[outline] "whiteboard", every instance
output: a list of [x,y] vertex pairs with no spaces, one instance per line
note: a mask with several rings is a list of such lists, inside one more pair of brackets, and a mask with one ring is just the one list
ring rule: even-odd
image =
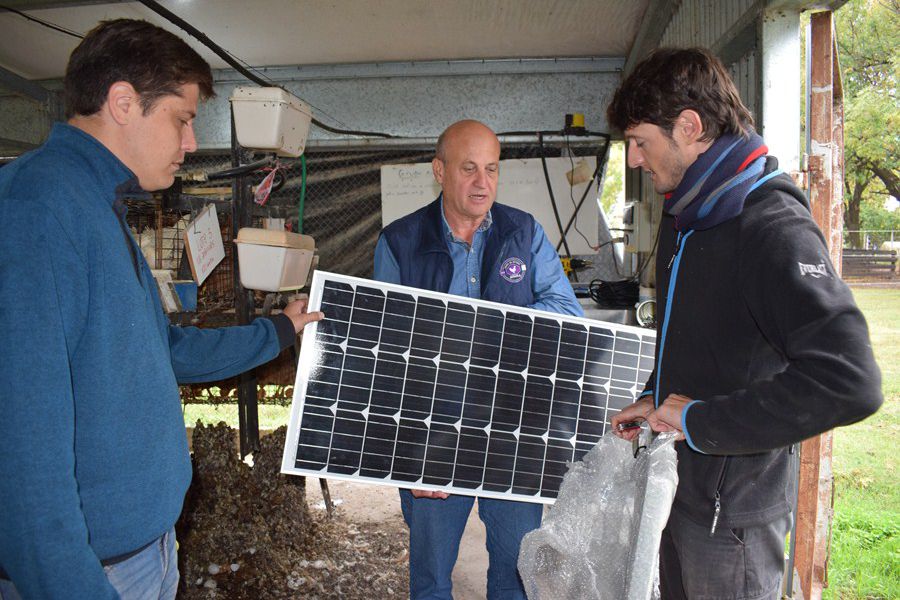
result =
[[[561,238],[554,215],[540,158],[534,159],[510,159],[500,161],[500,171],[496,201],[531,213],[542,226],[554,248]],[[384,226],[432,202],[442,190],[433,177],[431,162],[401,165],[385,165],[381,167],[382,224]],[[596,166],[596,157],[547,158],[547,167],[563,227],[566,225],[590,180]],[[571,254],[584,255],[596,252],[589,246],[598,246],[599,203],[596,191],[591,191],[578,214],[577,227],[588,238],[589,244],[571,227],[566,235]],[[566,174],[572,170],[573,161],[577,172],[588,180],[570,187]]]

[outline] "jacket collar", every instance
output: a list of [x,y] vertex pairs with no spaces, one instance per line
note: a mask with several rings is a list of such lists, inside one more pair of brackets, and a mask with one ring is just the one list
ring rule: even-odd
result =
[[[442,205],[443,199],[441,194],[425,208],[426,226],[421,229],[418,251],[422,253],[438,253],[449,254],[448,238],[452,233],[443,214]],[[492,231],[496,225],[498,214],[492,208],[485,220],[479,228],[480,231]]]
[[[749,194],[747,198],[747,202],[755,202],[769,193],[776,190],[789,194],[808,211],[810,211],[810,203],[804,192],[796,186],[790,176],[786,172],[771,178]],[[767,156],[765,165],[762,176],[764,177],[779,169],[778,160],[773,156]]]
[[104,145],[94,137],[80,129],[66,123],[55,123],[51,130],[47,145],[57,150],[61,150],[68,156],[79,159],[85,169],[90,171],[104,189],[115,190],[113,194],[103,196],[111,205],[125,198],[150,199],[150,194],[140,188],[135,174]]

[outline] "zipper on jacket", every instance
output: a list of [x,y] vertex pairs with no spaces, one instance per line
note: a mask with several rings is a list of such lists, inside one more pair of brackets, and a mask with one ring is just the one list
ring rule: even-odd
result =
[[716,530],[721,508],[720,497],[720,493],[716,490],[715,497],[715,503],[714,514],[712,523],[709,535],[709,537],[713,537]]
[[675,244],[672,255],[666,269],[667,271],[671,271],[674,261],[680,250],[683,237],[683,233],[679,231],[677,235]]
[[730,457],[726,456],[723,461],[722,467],[719,474],[714,495],[714,511],[713,518],[709,534],[709,537],[713,537],[715,533],[717,526],[721,510],[721,490],[724,483],[728,462]]
[[669,322],[674,296],[676,281],[685,240],[695,231],[691,230],[684,234],[678,232],[676,240],[675,249],[670,263],[671,271],[667,266],[667,271],[669,271],[669,282],[666,296],[666,300],[660,333],[658,340],[658,346],[656,370],[656,378],[654,384],[654,408],[658,408],[660,401],[659,394],[663,360],[665,347],[667,329]]

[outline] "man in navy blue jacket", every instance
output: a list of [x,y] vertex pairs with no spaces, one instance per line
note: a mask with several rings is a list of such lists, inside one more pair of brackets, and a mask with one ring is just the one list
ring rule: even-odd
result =
[[101,23],[72,52],[64,81],[68,124],[56,123],[46,144],[0,170],[0,495],[0,597],[79,600],[146,598],[174,599],[178,580],[174,530],[192,474],[177,384],[228,378],[274,358],[307,322],[321,318],[321,313],[304,313],[304,302],[289,303],[282,314],[246,326],[204,330],[168,325],[152,274],[126,223],[123,198],[170,187],[186,153],[196,150],[193,126],[199,99],[212,96],[212,75],[206,61],[176,36],[144,21],[120,20]]
[[[660,583],[663,598],[780,599],[785,536],[791,525],[797,469],[793,444],[837,426],[852,423],[874,413],[882,402],[879,370],[875,363],[865,321],[831,263],[824,238],[812,218],[805,196],[780,169],[753,127],[753,121],[722,63],[705,49],[661,49],[640,63],[617,91],[608,110],[609,123],[623,131],[628,144],[628,165],[649,172],[656,191],[665,195],[656,262],[658,332],[655,368],[640,399],[611,420],[613,426],[636,419],[646,420],[655,431],[678,431],[678,488],[660,549]],[[629,440],[636,432],[618,433]]]
[[[481,122],[466,120],[453,124],[439,137],[432,171],[443,192],[433,203],[389,225],[382,233],[375,251],[375,280],[578,316],[584,314],[563,272],[558,256],[540,226],[530,214],[494,202],[499,174],[500,144],[495,134]],[[457,558],[459,543],[475,498],[436,491],[400,490],[401,508],[410,532],[410,597],[415,600],[451,598],[451,574]],[[521,537],[540,525],[543,505],[479,497],[479,516],[486,526],[489,561],[487,595],[490,600],[526,598],[516,567]]]

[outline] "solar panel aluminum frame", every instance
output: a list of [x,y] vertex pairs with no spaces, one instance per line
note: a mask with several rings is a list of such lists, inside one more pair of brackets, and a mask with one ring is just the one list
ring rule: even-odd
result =
[[[308,394],[310,384],[322,386],[320,378],[326,359],[325,352],[330,343],[318,344],[317,340],[328,336],[327,330],[344,322],[326,309],[325,320],[309,324],[304,329],[289,423],[281,471],[287,474],[306,475],[413,489],[435,490],[474,496],[517,500],[547,504],[553,503],[564,472],[569,462],[580,459],[608,428],[609,417],[622,407],[634,401],[652,369],[654,357],[655,331],[629,326],[508,305],[342,275],[315,271],[310,288],[310,311],[322,310],[326,284],[353,287],[353,304],[350,308],[351,316],[358,301],[357,288],[371,288],[384,294],[384,302],[378,334],[378,341],[373,348],[348,347],[348,340],[362,341],[351,336],[350,331],[354,324],[352,316],[348,319],[346,336],[339,335],[336,339],[344,338],[339,344],[342,354],[339,382],[335,384],[337,390],[331,406],[327,408],[321,401],[326,399]],[[497,416],[503,410],[497,399],[500,394],[492,397],[489,409],[491,413],[487,427],[483,428],[485,441],[481,486],[472,486],[476,481],[457,477],[459,469],[466,467],[460,453],[470,451],[462,447],[464,434],[473,439],[480,438],[479,428],[462,425],[468,433],[463,433],[460,425],[464,420],[463,412],[467,398],[462,399],[457,422],[438,423],[441,413],[434,409],[440,400],[437,393],[438,385],[444,385],[446,391],[459,387],[439,384],[438,379],[442,368],[464,368],[466,381],[463,386],[464,394],[468,392],[468,386],[477,362],[475,337],[482,329],[479,324],[489,323],[497,312],[503,316],[503,336],[514,326],[510,317],[528,316],[532,325],[529,347],[525,352],[528,363],[525,369],[520,372],[499,368],[502,363],[509,365],[517,349],[501,344],[497,346],[485,345],[488,351],[496,350],[492,366],[481,365],[482,372],[491,371],[494,375],[494,395],[500,378],[508,375],[509,379],[503,382],[515,384],[517,376],[521,378],[522,395],[519,426],[512,431],[507,423],[505,431]],[[387,396],[396,400],[396,411],[393,415],[381,414],[379,418],[369,412],[369,408],[379,408],[369,404],[358,404],[349,412],[339,406],[342,401],[338,399],[344,378],[347,357],[374,361],[372,370],[370,382],[367,389],[370,404],[376,392],[384,393],[375,386],[382,342],[388,345],[384,339],[385,331],[397,331],[384,327],[385,315],[400,316],[388,311],[388,298],[394,299],[394,306],[399,306],[398,302],[406,302],[402,297],[410,297],[414,302],[414,313],[412,317],[399,317],[411,319],[405,353],[396,352],[403,346],[397,346],[394,355],[387,351],[384,356],[402,357],[405,362],[402,392],[397,397]],[[362,446],[368,444],[369,426],[376,427],[375,420],[380,419],[389,425],[393,419],[396,431],[390,457],[392,466],[387,476],[369,476],[363,473],[373,471],[362,467],[363,456],[367,454]],[[419,313],[425,299],[434,306],[436,300],[445,306],[445,315],[438,352],[434,357],[417,357],[410,354],[414,336],[421,334],[420,341],[435,336],[417,331]],[[425,481],[425,470],[430,464],[424,455],[433,449],[437,452],[451,448],[431,445],[433,435],[438,438],[441,426],[452,437],[452,428],[456,431],[457,443],[454,463],[432,461],[435,469],[448,465],[452,466],[453,476],[452,481],[458,481],[460,485],[432,484]],[[461,355],[457,355],[455,364],[444,362],[443,355],[452,356],[447,350],[447,344],[454,341],[450,332],[446,331],[451,305],[472,308],[472,336],[469,341],[469,353],[466,361],[460,361]],[[426,442],[421,461],[423,470],[418,479],[411,479],[414,475],[394,469],[399,461],[419,461],[399,454],[398,449],[401,445],[400,432],[419,426],[420,421],[425,426]],[[428,413],[428,417],[409,420],[408,412],[417,410],[403,406],[407,397],[426,398],[409,392],[406,386],[418,383],[409,373],[415,362],[421,370],[431,368],[435,370],[430,409],[418,415]],[[359,449],[360,461],[354,469],[345,465],[332,464],[332,457],[340,455],[335,449],[335,439],[337,435],[356,439],[359,435],[335,434],[339,422],[343,425],[351,426],[364,422],[364,431]],[[548,365],[544,365],[543,373],[539,373],[542,367],[531,362],[541,353],[532,353],[536,325],[539,321],[545,324],[557,323],[559,327],[559,337],[556,341],[557,348],[552,369],[547,375]],[[524,479],[537,476],[536,472],[527,470],[520,474],[516,469],[520,462],[535,465],[535,457],[521,458],[526,439],[535,442],[542,439],[544,455],[541,464],[540,483],[537,490],[530,493],[517,492],[512,484],[513,480],[520,476]],[[630,338],[636,338],[638,346],[636,365],[632,369],[635,374],[630,388],[611,386],[613,369],[620,367],[613,363],[620,344],[634,345],[635,340]],[[581,361],[581,375],[578,379],[573,376],[578,370],[567,372],[558,370],[567,357],[561,356],[562,338],[565,331],[568,336],[577,335],[580,328],[584,329],[584,351]],[[318,418],[332,418],[332,429],[327,447],[311,444],[301,447],[301,427],[305,416],[312,420]],[[596,338],[607,345],[609,336],[602,332],[613,333],[612,349],[603,350],[609,358],[609,378],[601,385],[597,376],[588,374],[588,354],[594,351],[592,344]],[[550,382],[551,390],[546,415],[538,410],[526,412],[523,404],[528,401],[526,387],[532,385],[536,391],[542,383],[546,389],[545,380]],[[504,491],[498,491],[504,484],[492,484],[487,481],[488,459],[513,458],[512,469],[496,469],[501,475],[510,474],[510,483]],[[566,385],[571,392],[578,394],[577,413],[575,420],[553,413],[555,403],[560,407],[568,406],[571,411],[571,403],[565,404],[557,400],[557,389],[562,390]],[[606,393],[606,406],[601,409],[599,405],[584,409],[583,402],[586,387],[603,388]],[[312,452],[327,451],[328,459],[310,460],[301,459],[301,451]],[[499,448],[514,442],[516,454],[512,456],[499,452],[494,456],[488,446]],[[569,453],[568,460],[551,462],[548,456],[554,448],[564,456]],[[536,414],[538,421],[546,420],[542,435],[536,435],[541,429],[527,424],[526,420],[534,420]],[[603,420],[599,421],[583,416],[590,409],[596,415],[603,409]],[[611,388],[615,388],[620,407],[610,406]],[[557,432],[564,431],[570,438],[550,436],[557,418]],[[322,468],[304,468],[297,463],[323,464]],[[338,411],[353,418],[338,419]],[[312,430],[318,433],[325,432],[307,427],[307,438]],[[353,376],[359,375],[359,371],[346,370]],[[584,377],[592,377],[595,383],[586,382]],[[479,405],[471,404],[472,410],[477,412]],[[472,394],[480,392],[473,384]],[[621,355],[636,356],[622,350]],[[551,465],[553,473],[547,472],[547,465]],[[382,453],[373,456],[387,458]],[[436,476],[429,475],[428,480],[434,480]],[[333,367],[325,365],[326,369],[337,370]],[[529,444],[533,451],[537,444]],[[533,486],[518,488],[531,490]],[[356,387],[347,383],[347,389]],[[602,424],[598,435],[598,422]],[[437,323],[433,321],[422,320],[426,323]],[[348,353],[348,348],[357,354]],[[329,324],[330,317],[335,323]],[[422,349],[417,347],[416,354]],[[505,353],[511,356],[504,358]]]

